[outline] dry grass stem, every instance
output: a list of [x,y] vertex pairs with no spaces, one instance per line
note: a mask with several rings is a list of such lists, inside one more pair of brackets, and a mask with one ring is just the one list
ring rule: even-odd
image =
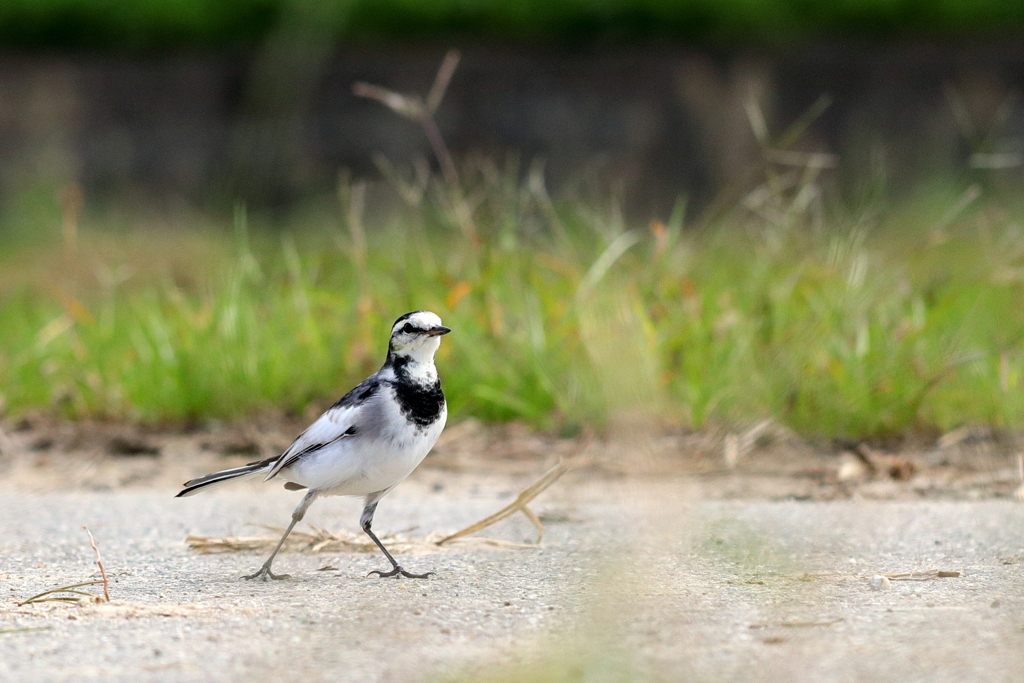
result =
[[447,52],[435,77],[435,80],[428,94],[426,101],[426,105],[427,109],[430,113],[434,113],[440,105],[446,93],[448,87],[461,58],[461,54],[457,49],[452,49]]
[[[21,606],[33,603],[50,601],[76,603],[82,602],[83,597],[88,598],[93,602],[110,602],[109,591],[109,581],[95,539],[87,527],[82,526],[89,536],[92,548],[96,556],[96,562],[100,571],[101,579],[78,583],[48,590],[17,603]],[[76,589],[92,585],[103,585],[103,596]]]
[[760,622],[752,624],[747,628],[751,629],[761,629],[776,626],[787,628],[801,628],[825,626],[831,626],[842,622],[845,620],[842,616],[823,620],[802,620],[784,621],[776,624],[772,624],[767,622]]
[[937,440],[937,448],[942,449],[949,448],[957,445],[971,438],[974,433],[970,427],[964,426],[944,434]]
[[[293,551],[315,553],[361,552],[376,553],[376,547],[368,538],[345,531],[333,532],[313,526],[313,532],[292,531],[283,548]],[[278,541],[278,537],[211,537],[191,535],[186,538],[186,542],[192,550],[201,553],[215,553],[263,551],[273,548]],[[418,539],[401,534],[390,534],[381,536],[381,541],[394,552],[405,553],[425,553],[436,551],[440,541],[446,540],[442,534],[434,533]],[[534,548],[534,544],[521,544],[486,538],[459,539],[469,545],[507,549]],[[278,534],[283,532],[282,528],[265,527]]]
[[830,619],[818,621],[788,621],[780,624],[781,627],[794,628],[814,627],[835,625],[844,621],[844,618],[839,617]]
[[533,484],[522,491],[512,503],[484,519],[438,541],[436,545],[442,545],[450,541],[486,528],[518,511],[522,512],[538,530],[538,537],[534,545],[539,545],[542,540],[545,528],[538,518],[526,505],[549,487],[570,468],[560,461]]
[[442,101],[461,56],[457,50],[449,50],[440,66],[426,100],[417,94],[405,95],[380,86],[359,82],[353,84],[353,93],[357,96],[377,100],[400,115],[420,124],[437,158],[446,181],[458,185],[458,173],[452,157],[434,120],[433,115]]
[[774,422],[768,418],[756,424],[741,435],[731,433],[726,435],[723,444],[723,459],[727,469],[732,470],[736,468],[740,459],[752,451],[757,444],[758,439],[774,426]]
[[50,601],[69,602],[80,602],[82,598],[69,596],[45,597],[61,593],[69,593],[74,595],[85,596],[94,600],[101,600],[100,596],[88,592],[75,590],[85,586],[104,584],[104,580],[100,580],[88,581],[48,590],[27,599],[17,604],[21,606],[33,603]]
[[867,444],[861,443],[855,450],[855,454],[869,470],[872,475],[882,476],[901,481],[909,480],[917,473],[918,467],[914,462],[904,457],[879,453],[870,448]]
[[[560,461],[521,493],[514,501],[497,512],[453,534],[431,533],[420,539],[415,539],[399,533],[381,536],[381,540],[394,552],[428,552],[441,546],[453,543],[511,549],[520,548],[533,548],[541,543],[545,528],[540,520],[527,504],[548,488],[570,468]],[[312,527],[313,532],[293,531],[286,540],[284,548],[295,551],[317,553],[332,553],[348,551],[374,553],[377,547],[366,537],[346,531],[332,532],[322,528]],[[202,553],[240,552],[272,549],[278,541],[277,537],[213,537],[190,535],[185,540],[192,550]],[[538,530],[538,538],[534,544],[524,544],[486,538],[461,538],[486,528],[516,512],[521,511]],[[272,527],[263,527],[280,534],[284,530]]]
[[109,588],[109,583],[96,541],[91,533],[85,525],[81,527],[87,532],[93,549],[96,556],[96,562],[99,568],[102,579],[101,580],[103,587],[105,601],[110,603]]
[[882,574],[887,578],[893,581],[922,581],[940,578],[956,578],[961,576],[961,572],[957,571],[935,570],[926,570],[924,571],[916,571],[908,573]]

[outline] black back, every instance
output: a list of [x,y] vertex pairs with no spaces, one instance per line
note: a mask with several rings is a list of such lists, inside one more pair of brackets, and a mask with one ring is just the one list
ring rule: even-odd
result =
[[382,381],[375,373],[363,381],[338,400],[331,408],[353,407],[362,404],[377,391]]

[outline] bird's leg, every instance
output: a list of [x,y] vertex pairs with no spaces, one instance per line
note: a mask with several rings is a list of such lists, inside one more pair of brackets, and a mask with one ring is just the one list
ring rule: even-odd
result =
[[251,575],[246,575],[241,577],[248,580],[257,579],[265,581],[269,579],[278,580],[288,579],[291,576],[287,574],[274,574],[271,570],[272,563],[276,555],[282,547],[285,540],[292,530],[298,520],[294,517],[271,555],[257,572]]
[[402,577],[420,579],[428,578],[434,572],[428,572],[424,574],[412,574],[403,569],[372,531],[371,526],[373,515],[378,504],[374,502],[365,506],[361,518],[360,523],[363,530],[373,541],[391,563],[393,567],[392,571],[386,572],[378,570],[371,571],[368,576],[376,574],[381,578],[394,577]]
[[272,573],[271,566],[274,559],[282,547],[286,539],[296,524],[302,520],[306,511],[318,495],[317,491],[313,490],[308,492],[299,505],[293,513],[291,522],[271,555],[257,572],[251,575],[241,577],[248,580],[259,579],[266,582],[268,579],[279,580],[288,579],[291,575],[283,574],[279,575]]

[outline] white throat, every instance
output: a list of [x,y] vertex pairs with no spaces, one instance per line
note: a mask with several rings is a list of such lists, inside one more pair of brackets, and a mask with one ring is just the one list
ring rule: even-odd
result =
[[405,370],[412,381],[421,384],[432,384],[436,381],[438,376],[435,365],[432,357],[425,362],[419,362],[414,360],[405,365]]
[[435,354],[439,347],[441,341],[439,337],[424,337],[419,342],[397,351],[395,355],[409,359],[404,367],[410,379],[418,383],[432,383],[437,380],[437,373],[434,361]]

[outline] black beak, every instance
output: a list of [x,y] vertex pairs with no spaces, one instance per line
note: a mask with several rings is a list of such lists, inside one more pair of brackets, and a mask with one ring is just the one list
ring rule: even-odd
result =
[[437,326],[425,332],[429,336],[441,336],[450,333],[451,329],[447,327],[443,326]]

